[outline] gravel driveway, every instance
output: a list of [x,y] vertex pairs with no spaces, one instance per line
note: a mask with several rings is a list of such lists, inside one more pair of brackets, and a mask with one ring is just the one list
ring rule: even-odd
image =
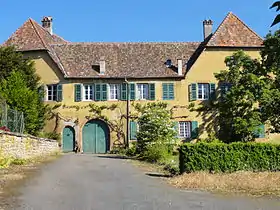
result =
[[280,201],[264,199],[257,199],[237,197],[229,197],[213,195],[209,193],[180,190],[166,184],[164,180],[146,175],[145,172],[134,166],[127,160],[104,157],[99,157],[95,155],[87,155],[67,154],[53,163],[45,165],[36,176],[28,180],[23,187],[19,189],[20,193],[16,199],[18,205],[15,209],[54,210],[157,210],[165,210],[169,209],[178,210],[253,210],[261,209],[270,210],[280,210]]

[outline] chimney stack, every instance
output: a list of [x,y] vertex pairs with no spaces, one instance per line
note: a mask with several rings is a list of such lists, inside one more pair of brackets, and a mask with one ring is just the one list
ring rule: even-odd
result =
[[183,66],[182,59],[177,59],[177,63],[178,73],[179,76],[182,76],[183,72],[182,74],[183,68]]
[[213,21],[209,19],[210,20],[204,20],[203,22],[203,26],[204,40],[208,38],[212,33],[213,23]]
[[100,74],[104,75],[106,70],[105,63],[106,65],[105,58],[103,55],[100,59],[99,63],[100,67]]
[[51,35],[53,35],[53,31],[52,24],[53,18],[50,16],[47,16],[43,17],[43,18],[41,22],[42,22],[42,27],[46,29]]

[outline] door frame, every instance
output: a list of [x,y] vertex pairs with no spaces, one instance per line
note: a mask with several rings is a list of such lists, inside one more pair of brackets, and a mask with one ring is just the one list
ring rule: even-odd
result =
[[99,121],[103,123],[105,123],[103,124],[107,127],[108,133],[108,139],[106,143],[106,148],[107,146],[106,150],[107,152],[110,151],[111,145],[110,146],[111,141],[111,137],[110,133],[111,135],[111,130],[107,123],[105,121],[98,118],[91,118],[93,119],[89,119],[82,124],[81,129],[81,139],[80,143],[81,141],[80,147],[81,145],[81,153],[84,153],[83,148],[83,129],[85,125],[89,122],[94,121]]

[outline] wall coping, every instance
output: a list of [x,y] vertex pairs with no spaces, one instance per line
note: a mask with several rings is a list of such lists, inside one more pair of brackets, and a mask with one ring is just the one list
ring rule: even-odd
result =
[[55,142],[59,143],[57,141],[52,139],[42,138],[30,135],[31,134],[24,134],[11,132],[0,130],[0,135],[4,135],[2,134],[6,135],[20,137],[30,138],[40,141],[44,141]]

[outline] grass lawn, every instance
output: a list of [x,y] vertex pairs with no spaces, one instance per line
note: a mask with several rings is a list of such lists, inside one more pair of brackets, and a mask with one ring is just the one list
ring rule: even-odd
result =
[[255,196],[263,196],[265,195],[280,196],[280,172],[256,172],[258,173],[250,172],[240,171],[238,172],[225,174],[221,173],[213,174],[206,172],[196,172],[182,175],[174,177],[169,179],[168,182],[174,186],[180,188],[187,189],[204,190],[213,192],[224,193],[243,194]]

